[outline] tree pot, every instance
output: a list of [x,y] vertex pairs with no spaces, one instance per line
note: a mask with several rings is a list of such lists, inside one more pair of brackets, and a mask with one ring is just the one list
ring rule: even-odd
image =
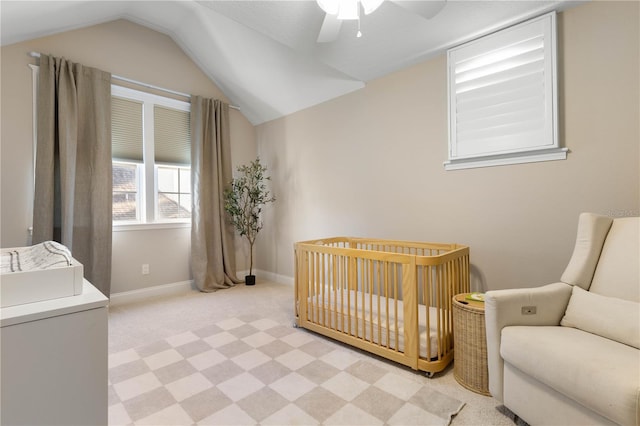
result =
[[255,285],[256,280],[256,276],[254,275],[246,275],[245,278],[245,284],[248,285]]

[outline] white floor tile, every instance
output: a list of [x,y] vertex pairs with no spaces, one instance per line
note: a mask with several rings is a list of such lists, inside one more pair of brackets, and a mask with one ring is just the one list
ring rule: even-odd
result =
[[216,386],[231,399],[235,402],[255,392],[266,385],[264,384],[249,373],[243,373]]
[[118,403],[109,407],[108,412],[108,425],[126,425],[131,423],[132,421],[122,403]]
[[179,361],[183,359],[182,355],[174,349],[169,349],[149,356],[143,359],[151,370],[156,370]]
[[187,359],[188,362],[195,368],[200,371],[201,371],[210,367],[218,364],[226,360],[227,358],[214,349],[201,353]]
[[322,384],[322,387],[330,391],[336,395],[347,401],[351,401],[371,385],[351,375],[344,372],[341,372]]
[[212,387],[212,383],[199,373],[196,373],[165,385],[166,388],[178,402],[182,401],[187,398],[200,392]]
[[377,387],[403,400],[408,400],[423,386],[414,381],[400,376],[396,374],[392,374],[388,373],[374,384]]
[[228,332],[226,331],[210,336],[204,339],[203,340],[207,343],[213,348],[217,348],[237,340],[237,338]]
[[280,340],[296,348],[301,346],[314,340],[310,334],[303,331],[297,331],[281,338]]
[[258,423],[255,420],[235,404],[233,404],[225,408],[198,422],[198,425],[206,426],[233,425],[254,425]]
[[388,421],[389,425],[407,426],[432,425],[440,425],[445,424],[445,420],[421,409],[413,404],[407,403],[396,412]]
[[268,329],[279,325],[277,322],[267,318],[263,318],[252,322],[249,324],[256,328],[260,330],[266,330]]
[[140,359],[140,357],[134,349],[130,349],[123,351],[119,352],[109,355],[108,360],[108,368],[113,368],[123,364],[131,362]]
[[232,358],[232,361],[244,369],[249,370],[265,363],[271,360],[271,358],[258,350],[254,349]]
[[350,404],[348,404],[324,421],[324,425],[334,425],[357,426],[361,425],[366,426],[382,425],[383,423],[381,420]]
[[318,421],[304,411],[293,404],[289,404],[272,415],[260,422],[263,425],[271,425],[275,426],[290,425],[319,425]]
[[297,349],[295,349],[277,357],[274,359],[292,370],[296,370],[312,362],[315,358],[304,352]]
[[121,401],[125,401],[132,398],[162,386],[160,382],[152,372],[148,372],[148,373],[138,376],[132,378],[116,384],[113,387]]
[[175,404],[135,422],[136,425],[164,426],[187,425],[193,424],[193,420],[182,408],[179,404]]
[[293,401],[308,392],[316,386],[315,384],[297,373],[294,372],[270,384],[269,386],[284,397],[290,401]]
[[190,331],[184,333],[177,335],[169,337],[170,338],[165,339],[171,346],[176,347],[201,339]]
[[216,323],[217,326],[224,330],[228,330],[236,328],[241,326],[245,324],[245,322],[240,320],[237,318],[233,317],[223,321]]
[[253,347],[256,348],[263,346],[276,340],[274,337],[262,331],[246,337],[241,340]]
[[347,351],[341,349],[337,349],[324,355],[320,359],[328,363],[341,370],[343,370],[347,368],[358,361],[359,358]]

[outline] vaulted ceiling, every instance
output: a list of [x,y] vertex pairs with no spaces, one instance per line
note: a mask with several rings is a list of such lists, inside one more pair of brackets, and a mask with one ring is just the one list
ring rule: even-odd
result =
[[[356,37],[357,21],[344,21],[334,42],[318,43],[317,38],[326,16],[314,0],[156,1],[1,1],[0,5],[1,29],[1,44],[5,45],[123,18],[169,35],[243,113],[254,124],[269,121],[362,88],[369,81],[443,53],[448,48],[550,10],[562,10],[583,2],[560,0],[497,0],[493,1],[415,0],[407,2],[411,7],[387,0],[374,12],[361,18],[362,37]],[[422,8],[439,11],[435,16],[427,18],[413,11]]]

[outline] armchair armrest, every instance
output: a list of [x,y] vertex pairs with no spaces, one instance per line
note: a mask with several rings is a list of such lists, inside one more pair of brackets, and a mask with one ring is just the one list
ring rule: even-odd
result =
[[555,283],[540,287],[532,288],[488,291],[485,296],[485,320],[487,343],[487,350],[489,381],[489,392],[498,400],[503,401],[503,376],[504,362],[500,354],[501,334],[502,329],[507,326],[558,326],[566,310],[573,286],[563,283]]

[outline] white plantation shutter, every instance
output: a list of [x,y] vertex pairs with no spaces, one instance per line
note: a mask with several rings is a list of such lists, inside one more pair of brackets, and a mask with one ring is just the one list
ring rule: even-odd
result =
[[157,105],[154,105],[155,157],[156,163],[180,164],[187,165],[191,163],[190,152],[190,115],[189,111],[179,110]]
[[566,149],[559,148],[557,136],[555,34],[555,12],[452,49],[448,51],[449,81],[449,161],[445,163],[448,169],[462,168],[566,158]]
[[139,162],[143,162],[143,103],[139,101],[112,96],[112,159]]

